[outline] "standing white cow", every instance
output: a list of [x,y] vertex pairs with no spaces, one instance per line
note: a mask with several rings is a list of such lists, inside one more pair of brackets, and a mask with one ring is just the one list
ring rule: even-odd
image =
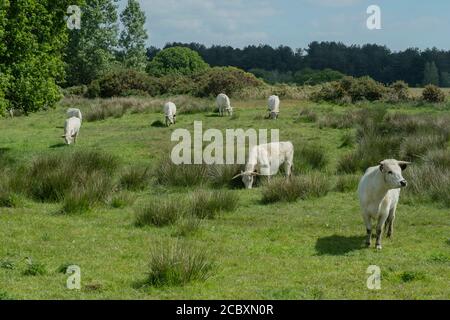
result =
[[66,113],[67,117],[67,118],[76,117],[80,119],[81,122],[82,120],[82,114],[80,110],[81,109],[75,108],[69,108]]
[[255,176],[261,175],[269,177],[277,174],[281,165],[284,164],[286,177],[288,178],[291,176],[293,163],[294,151],[294,147],[292,143],[288,141],[289,142],[276,142],[253,147],[250,151],[248,161],[246,165],[246,170],[237,175],[232,179],[242,176],[242,181],[247,189],[252,189]]
[[172,102],[168,102],[164,105],[165,123],[167,127],[171,125],[176,123],[176,116],[177,110],[176,105]]
[[64,135],[61,137],[64,138],[67,145],[69,145],[73,142],[75,144],[81,127],[81,119],[77,117],[71,117],[65,120]]
[[269,118],[273,119],[277,119],[280,111],[279,112],[280,104],[280,100],[278,96],[276,95],[271,95],[268,100],[268,104]]
[[400,189],[407,186],[407,181],[403,178],[402,173],[410,163],[409,162],[399,161],[392,159],[382,161],[378,166],[369,168],[359,183],[358,190],[363,219],[366,226],[367,236],[366,245],[371,246],[372,228],[372,220],[377,218],[377,226],[376,231],[377,235],[376,244],[377,249],[382,250],[381,239],[382,232],[385,224],[387,228],[387,236],[391,237],[393,233],[393,226],[400,193]]
[[219,116],[223,116],[225,111],[227,112],[229,116],[232,116],[233,112],[233,107],[232,109],[231,103],[229,97],[225,94],[222,93],[218,95],[216,101],[216,105],[218,109],[219,113]]

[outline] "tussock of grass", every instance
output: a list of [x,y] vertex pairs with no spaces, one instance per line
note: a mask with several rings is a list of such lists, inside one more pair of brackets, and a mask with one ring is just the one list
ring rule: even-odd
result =
[[156,182],[161,185],[169,186],[184,187],[188,187],[201,185],[207,183],[208,171],[208,165],[183,165],[185,164],[178,165],[174,164],[170,159],[166,159],[160,163],[155,173],[156,178]]
[[47,271],[45,264],[37,262],[32,261],[28,261],[27,264],[27,268],[23,271],[23,275],[28,276],[33,276],[44,275],[48,272]]
[[339,175],[336,177],[336,181],[334,189],[335,191],[343,193],[348,192],[356,192],[361,176],[357,175]]
[[326,196],[331,189],[329,177],[319,173],[312,173],[306,175],[295,177],[291,177],[290,179],[278,178],[272,179],[263,187],[262,194],[263,194],[262,201],[265,204],[280,202],[294,202],[300,199],[304,200],[306,199]]
[[221,187],[237,188],[242,185],[239,179],[232,179],[243,170],[243,165],[213,165],[208,167],[208,179],[210,183],[213,188],[223,188]]
[[323,147],[319,145],[307,144],[302,146],[296,150],[294,162],[295,162],[294,166],[294,170],[298,170],[303,173],[312,170],[324,169],[329,163],[329,159]]
[[129,192],[121,192],[115,194],[111,197],[110,204],[112,208],[119,209],[125,208],[125,207],[133,205],[136,199],[135,195]]
[[210,275],[213,268],[213,263],[209,257],[209,253],[202,249],[194,247],[191,245],[177,241],[171,241],[160,243],[153,248],[150,255],[149,271],[147,274],[146,284],[154,287],[171,286],[183,286],[192,281],[205,281]]
[[296,120],[296,122],[303,122],[312,123],[317,121],[318,120],[318,116],[316,112],[309,107],[304,107],[306,108],[302,108],[299,112],[299,114]]
[[177,237],[187,237],[197,232],[200,227],[201,223],[201,219],[195,217],[190,214],[189,214],[182,218],[181,218],[177,221],[173,235]]
[[137,191],[145,189],[150,183],[151,176],[151,172],[149,168],[140,166],[135,166],[127,169],[121,176],[119,182],[119,187],[128,190],[133,191]]
[[189,201],[189,211],[192,215],[201,219],[211,219],[215,217],[218,213],[225,212],[231,212],[237,209],[239,199],[237,195],[230,191],[223,190],[209,191],[199,190],[191,194]]
[[180,217],[184,215],[184,206],[179,201],[175,201],[172,199],[155,199],[151,201],[136,209],[136,213],[135,226],[142,227],[150,225],[161,227],[171,225],[175,223]]

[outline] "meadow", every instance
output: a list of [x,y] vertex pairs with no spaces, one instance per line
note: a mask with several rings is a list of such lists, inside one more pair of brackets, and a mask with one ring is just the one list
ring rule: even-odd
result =
[[[450,299],[450,227],[449,134],[450,105],[408,103],[390,104],[374,103],[346,106],[316,103],[305,100],[282,100],[280,119],[274,121],[266,120],[266,100],[233,100],[235,115],[230,118],[218,118],[215,113],[213,100],[172,97],[179,109],[176,126],[163,128],[162,102],[166,99],[130,98],[89,100],[74,97],[64,99],[56,108],[27,116],[0,119],[0,196],[0,299]],[[268,184],[262,180],[256,189],[246,190],[229,180],[240,167],[212,170],[205,168],[174,168],[166,160],[174,144],[170,142],[171,133],[178,128],[193,129],[193,121],[202,121],[204,128],[280,129],[280,141],[292,140],[296,152],[294,168],[296,183],[287,185],[281,177]],[[394,239],[384,239],[382,252],[364,246],[365,233],[356,192],[357,182],[367,164],[376,165],[388,153],[394,157],[404,155],[415,163],[404,173],[412,185],[399,202]],[[65,146],[62,137],[65,112],[69,106],[81,108],[84,119],[77,145]],[[80,182],[67,186],[68,194],[42,195],[43,185],[38,183],[59,172],[62,185],[73,173]],[[82,290],[67,290],[65,270],[68,265],[80,265]],[[369,265],[378,265],[382,272],[381,290],[369,290],[366,285]],[[89,156],[98,161],[98,167],[77,175],[78,164],[69,160],[75,155],[92,167]],[[409,141],[408,136],[427,131],[432,140]],[[366,120],[389,119],[390,126],[379,128]],[[84,181],[94,188],[73,192],[72,188],[83,188]],[[425,169],[436,175],[423,182]],[[402,129],[394,124],[398,120],[411,126]],[[40,164],[48,176],[28,168],[40,168],[36,163]],[[176,266],[180,261],[188,270],[178,270]],[[382,139],[374,134],[390,131]],[[394,142],[389,137],[396,134],[399,138]],[[282,189],[284,197],[275,191]]]

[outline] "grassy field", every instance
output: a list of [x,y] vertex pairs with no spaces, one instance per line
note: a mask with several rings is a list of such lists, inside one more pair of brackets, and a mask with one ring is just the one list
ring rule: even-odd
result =
[[[143,203],[166,197],[181,199],[194,192],[196,187],[183,188],[158,185],[154,180],[143,190],[130,192],[135,201],[121,209],[102,204],[83,214],[59,215],[61,203],[40,203],[22,195],[16,208],[0,208],[0,298],[23,299],[450,299],[450,209],[437,202],[400,201],[396,223],[396,232],[392,240],[385,239],[382,252],[364,246],[365,231],[355,189],[344,192],[331,191],[325,197],[266,205],[262,203],[262,188],[252,190],[234,189],[229,191],[239,197],[238,208],[233,212],[223,212],[213,219],[202,220],[198,231],[185,237],[175,237],[175,225],[136,227],[134,210]],[[177,124],[169,129],[150,125],[158,120],[164,121],[158,106],[144,100],[138,102],[144,110],[94,122],[84,121],[78,143],[74,146],[63,146],[62,131],[66,107],[74,103],[88,113],[90,101],[70,100],[50,111],[12,119],[0,119],[0,146],[3,155],[15,160],[12,165],[31,162],[35,158],[45,154],[55,155],[81,150],[99,150],[115,156],[119,159],[121,171],[129,165],[148,166],[154,170],[171,149],[170,134],[177,128],[193,129],[193,120],[202,120],[204,128],[279,128],[282,141],[291,140],[298,150],[305,145],[321,146],[328,161],[320,170],[335,184],[338,159],[353,149],[352,145],[341,147],[344,136],[354,133],[355,129],[319,128],[317,121],[298,120],[299,110],[312,110],[318,116],[345,112],[348,107],[314,104],[304,101],[283,101],[280,119],[276,121],[265,120],[266,101],[235,101],[236,117],[220,119],[206,109],[203,113],[179,114]],[[181,241],[203,249],[214,265],[206,281],[194,281],[182,286],[166,286],[158,287],[143,285],[149,266],[151,248],[160,242]],[[390,107],[393,111],[415,114],[449,115],[449,107],[443,107],[398,105]],[[63,266],[74,264],[81,266],[82,290],[67,290]],[[381,290],[372,291],[367,288],[367,267],[377,264],[382,270]],[[26,274],[28,257],[46,271],[35,275]]]

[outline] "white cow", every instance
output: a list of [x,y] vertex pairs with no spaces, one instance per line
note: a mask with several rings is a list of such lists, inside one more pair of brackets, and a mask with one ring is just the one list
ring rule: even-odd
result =
[[225,94],[222,93],[218,95],[216,101],[216,105],[219,111],[219,116],[223,116],[225,111],[231,116],[233,112],[233,107],[232,109],[231,103],[229,97]]
[[367,236],[366,245],[371,246],[372,226],[372,220],[377,218],[377,226],[376,230],[377,234],[376,247],[380,250],[382,249],[381,240],[381,236],[385,223],[387,228],[387,236],[391,237],[393,233],[393,226],[398,202],[400,194],[400,189],[407,186],[407,181],[403,178],[402,173],[410,163],[391,159],[382,161],[379,165],[368,169],[358,185],[358,191],[362,213],[367,232]]
[[82,114],[80,110],[81,109],[73,108],[69,108],[66,113],[67,117],[67,118],[76,117],[80,119],[82,122]]
[[69,145],[73,142],[75,144],[81,127],[81,119],[77,117],[71,117],[65,120],[64,135],[61,137],[64,138],[67,145]]
[[285,173],[287,178],[291,176],[292,171],[294,152],[294,145],[290,142],[273,142],[275,143],[264,144],[254,147],[250,150],[248,162],[247,161],[245,172],[244,171],[232,179],[242,176],[242,181],[247,189],[252,189],[255,176],[261,175],[269,177],[277,174],[280,167],[283,163],[285,166]]
[[273,95],[269,97],[268,102],[268,111],[270,112],[269,117],[272,119],[277,119],[279,114],[280,102],[280,100],[278,96],[277,95]]
[[165,122],[166,126],[169,126],[176,123],[176,116],[177,110],[176,105],[172,102],[167,102],[164,106]]

